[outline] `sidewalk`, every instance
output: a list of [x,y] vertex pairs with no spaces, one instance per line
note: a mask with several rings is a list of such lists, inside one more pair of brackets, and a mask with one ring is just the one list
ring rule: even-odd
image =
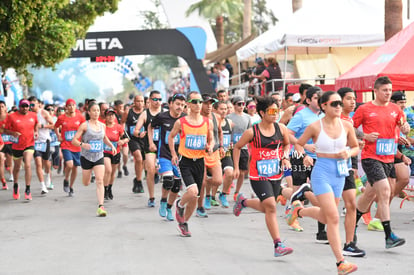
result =
[[[194,216],[189,222],[189,228],[192,233],[192,238],[180,237],[176,228],[177,222],[169,222],[159,217],[158,212],[161,184],[156,185],[157,208],[147,208],[147,193],[141,194],[132,194],[132,175],[116,180],[114,187],[114,200],[106,202],[108,217],[100,218],[95,216],[97,206],[94,183],[87,187],[82,186],[80,170],[74,188],[76,197],[70,198],[63,191],[63,176],[54,174],[53,181],[55,189],[45,196],[40,196],[40,186],[33,172],[32,192],[33,200],[29,202],[23,200],[13,201],[10,183],[8,191],[0,190],[0,274],[86,274],[90,275],[101,274],[254,274],[336,274],[335,260],[329,246],[315,243],[316,221],[306,218],[299,221],[305,229],[304,233],[289,230],[283,218],[284,208],[278,205],[279,224],[282,240],[296,251],[291,255],[279,258],[273,257],[273,244],[265,227],[264,215],[246,208],[238,218],[232,214],[233,201],[230,195],[231,208],[214,207],[208,211],[209,217],[205,219]],[[405,202],[403,208],[399,209],[401,199],[396,198],[391,206],[392,227],[398,236],[406,238],[406,245],[386,251],[383,233],[367,231],[366,226],[360,221],[358,232],[358,246],[367,251],[366,258],[346,258],[359,266],[358,274],[408,274],[414,270],[414,204],[410,201]],[[245,194],[250,194],[250,188],[247,180],[242,189]],[[341,217],[341,236],[344,240],[343,217]],[[129,171],[133,171],[132,163],[129,163]],[[25,188],[21,182],[21,196]]]

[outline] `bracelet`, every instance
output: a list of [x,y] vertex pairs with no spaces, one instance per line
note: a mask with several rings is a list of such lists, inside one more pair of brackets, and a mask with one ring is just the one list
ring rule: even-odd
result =
[[83,143],[81,141],[79,145],[81,147]]

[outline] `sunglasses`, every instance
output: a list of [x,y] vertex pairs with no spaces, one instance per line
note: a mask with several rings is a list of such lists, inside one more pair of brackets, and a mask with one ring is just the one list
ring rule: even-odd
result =
[[32,103],[31,105],[30,103],[30,107],[34,107],[36,105]]
[[236,106],[242,107],[243,106],[245,106],[245,102],[238,102],[237,101]]
[[203,102],[202,99],[191,99],[187,101],[190,103],[195,104],[201,104]]
[[173,100],[174,99],[178,97],[185,98],[185,95],[183,94],[174,94],[173,96]]
[[269,108],[266,110],[266,114],[271,115],[275,115],[279,113],[279,109],[277,108]]
[[30,106],[27,104],[23,104],[19,106],[23,108],[27,108]]
[[335,108],[339,106],[342,107],[344,106],[343,102],[339,100],[335,100],[337,101],[330,101],[325,104],[329,105],[328,104],[332,107]]
[[52,108],[49,108],[45,110],[49,111],[54,111],[54,109]]
[[151,98],[152,101],[157,102],[157,101],[161,102],[162,100],[162,98]]
[[249,109],[255,109],[256,107],[256,105],[250,105],[246,107]]

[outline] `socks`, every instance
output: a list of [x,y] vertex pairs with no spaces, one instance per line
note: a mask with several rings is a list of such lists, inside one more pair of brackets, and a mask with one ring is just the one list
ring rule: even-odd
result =
[[274,247],[277,248],[279,243],[281,243],[281,242],[280,238],[278,238],[274,240]]
[[325,224],[321,223],[318,221],[318,233],[325,231]]
[[388,239],[390,237],[391,231],[390,221],[385,221],[381,222],[384,228],[385,238]]
[[356,223],[357,225],[359,221],[362,216],[362,215],[366,214],[361,212],[357,209],[356,208],[357,213],[356,218]]

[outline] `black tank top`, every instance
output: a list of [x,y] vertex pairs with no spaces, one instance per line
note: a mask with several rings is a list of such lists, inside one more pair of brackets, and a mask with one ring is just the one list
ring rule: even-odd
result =
[[134,140],[138,141],[140,139],[137,137],[133,136],[133,132],[134,130],[139,117],[142,112],[141,113],[137,113],[133,111],[133,108],[131,108],[128,113],[127,118],[125,123],[126,125],[126,129],[129,136],[132,140]]
[[225,118],[224,121],[225,121],[225,125],[220,128],[222,128],[223,138],[223,146],[225,151],[227,151],[229,148],[231,140],[231,135],[232,133],[230,124],[227,118]]

